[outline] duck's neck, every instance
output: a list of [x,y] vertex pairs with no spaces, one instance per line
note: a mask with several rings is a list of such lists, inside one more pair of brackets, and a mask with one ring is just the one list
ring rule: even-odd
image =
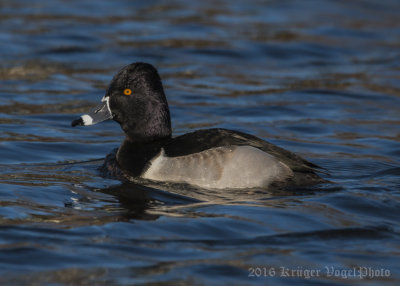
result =
[[126,137],[124,141],[119,148],[116,157],[119,166],[131,176],[136,177],[141,175],[149,167],[148,162],[160,152],[162,147],[171,139],[171,136],[167,136],[159,139],[146,141],[136,141]]

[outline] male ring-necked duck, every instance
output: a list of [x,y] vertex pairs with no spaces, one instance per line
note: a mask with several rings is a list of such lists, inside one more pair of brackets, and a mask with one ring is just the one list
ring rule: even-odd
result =
[[83,126],[92,125],[108,119],[112,119],[119,123],[127,136],[115,155],[117,167],[128,177],[149,179],[155,181],[186,183],[204,188],[214,188],[218,189],[233,188],[267,188],[272,185],[290,185],[301,186],[324,182],[315,172],[318,167],[297,155],[254,136],[236,131],[221,129],[206,129],[189,133],[173,138],[171,130],[170,112],[159,74],[152,65],[145,63],[132,63],[118,72],[113,78],[100,105],[91,112],[80,117],[72,122],[72,126],[82,125]]

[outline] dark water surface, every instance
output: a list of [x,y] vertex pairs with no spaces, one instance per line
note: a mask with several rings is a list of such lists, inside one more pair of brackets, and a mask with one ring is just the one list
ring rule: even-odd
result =
[[[400,5],[399,1],[126,1],[38,1],[15,0],[0,2],[0,79],[0,285],[125,285],[155,283],[159,285],[243,285],[271,283],[285,285],[333,284],[400,285],[400,267]],[[182,188],[150,188],[102,178],[97,170],[106,155],[120,144],[123,135],[118,125],[112,121],[86,128],[70,128],[71,120],[95,106],[99,102],[112,75],[123,66],[134,61],[150,62],[158,68],[163,79],[170,105],[175,136],[200,128],[223,127],[251,133],[297,153],[329,170],[331,177],[324,176],[338,184],[304,190],[273,193],[263,190],[212,192]],[[367,277],[360,280],[360,268]]]

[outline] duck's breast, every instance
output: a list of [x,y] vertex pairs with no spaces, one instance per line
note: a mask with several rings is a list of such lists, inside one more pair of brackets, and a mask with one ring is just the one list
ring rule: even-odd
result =
[[172,157],[167,157],[163,150],[154,158],[151,161],[149,167],[142,176],[144,178],[158,181],[183,182],[199,186],[205,188],[243,188],[266,187],[271,183],[275,181],[283,181],[293,175],[292,171],[288,166],[281,162],[275,157],[254,147],[248,146],[225,146],[213,148],[200,152],[184,156]]

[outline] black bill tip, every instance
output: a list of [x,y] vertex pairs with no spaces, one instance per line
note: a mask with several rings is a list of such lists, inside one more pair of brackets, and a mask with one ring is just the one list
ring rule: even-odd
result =
[[79,118],[72,121],[71,124],[72,127],[79,126],[77,125],[83,126],[84,124],[83,120],[80,116]]

